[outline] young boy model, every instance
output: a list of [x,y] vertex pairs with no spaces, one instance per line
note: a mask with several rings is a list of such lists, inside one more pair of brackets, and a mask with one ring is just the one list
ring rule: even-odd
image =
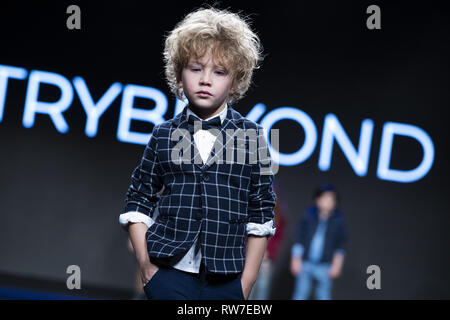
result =
[[[267,238],[274,234],[273,219],[276,196],[272,189],[273,173],[269,156],[269,163],[260,161],[238,161],[223,157],[218,162],[216,154],[226,154],[216,142],[227,140],[229,130],[255,130],[259,139],[264,136],[261,126],[241,116],[231,105],[245,94],[251,82],[253,70],[257,68],[261,57],[259,38],[239,15],[214,8],[200,8],[186,16],[165,39],[164,59],[166,64],[165,74],[172,92],[180,99],[187,98],[189,104],[174,118],[155,126],[140,163],[133,172],[125,203],[125,212],[119,216],[121,225],[128,229],[140,269],[145,293],[149,299],[247,299],[255,282],[267,244]],[[177,149],[179,138],[188,139],[188,148]],[[155,220],[151,218],[157,205],[158,216]],[[183,152],[183,161],[175,160]],[[247,151],[247,157],[256,152]]]

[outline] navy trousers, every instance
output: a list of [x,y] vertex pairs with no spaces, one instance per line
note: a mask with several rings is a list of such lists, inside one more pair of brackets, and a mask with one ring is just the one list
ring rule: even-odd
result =
[[159,266],[159,269],[144,287],[144,292],[149,300],[245,300],[241,283],[241,273],[237,274],[225,275],[206,273],[202,264],[199,274],[181,271],[169,266]]

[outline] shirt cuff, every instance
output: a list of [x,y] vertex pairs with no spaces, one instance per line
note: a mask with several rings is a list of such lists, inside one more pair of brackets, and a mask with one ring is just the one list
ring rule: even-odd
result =
[[148,228],[149,227],[154,223],[154,220],[147,215],[144,214],[136,211],[130,211],[119,215],[119,223],[126,231],[128,228],[129,223],[135,223],[142,222],[146,224]]
[[276,228],[273,227],[273,220],[270,220],[263,224],[255,223],[251,222],[247,223],[246,227],[246,231],[247,235],[252,234],[250,235],[263,236],[272,236],[275,234]]
[[295,243],[297,244],[294,244],[291,250],[291,256],[294,258],[302,258],[302,257],[304,250],[304,246],[299,243]]
[[345,250],[343,249],[336,249],[334,252],[334,254],[336,254],[340,255],[345,256]]

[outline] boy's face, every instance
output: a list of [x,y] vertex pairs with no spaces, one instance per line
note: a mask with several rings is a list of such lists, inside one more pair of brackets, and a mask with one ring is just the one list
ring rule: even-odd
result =
[[325,191],[327,192],[323,192],[316,200],[316,203],[319,210],[328,212],[333,210],[336,206],[336,202],[335,193],[331,191]]
[[185,95],[189,101],[190,106],[194,108],[202,116],[209,117],[219,113],[225,106],[231,91],[233,81],[231,72],[223,66],[215,64],[211,55],[211,50],[208,50],[203,57],[197,59],[191,57],[186,67],[183,68],[179,84],[183,89]]

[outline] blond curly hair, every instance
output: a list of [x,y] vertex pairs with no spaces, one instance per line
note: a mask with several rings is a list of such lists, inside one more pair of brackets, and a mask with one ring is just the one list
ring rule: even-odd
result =
[[233,13],[225,9],[208,8],[198,8],[185,16],[165,38],[163,55],[165,66],[165,75],[171,92],[178,98],[183,100],[183,90],[178,86],[183,68],[187,65],[191,57],[201,58],[210,47],[213,59],[221,64],[231,72],[233,80],[232,88],[228,102],[233,103],[242,98],[250,86],[254,69],[259,69],[263,59],[261,42],[257,34],[251,30],[249,19],[237,13]]

